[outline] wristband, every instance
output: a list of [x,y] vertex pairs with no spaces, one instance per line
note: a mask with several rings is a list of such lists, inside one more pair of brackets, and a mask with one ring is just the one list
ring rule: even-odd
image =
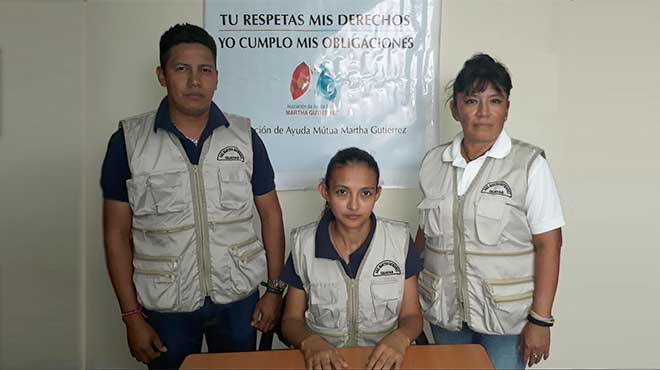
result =
[[284,282],[279,283],[281,282],[278,279],[276,284],[273,282],[277,280],[269,280],[268,282],[262,282],[259,284],[265,287],[266,287],[266,292],[271,293],[273,293],[281,296],[284,292],[286,286]]
[[137,315],[135,314],[140,314],[144,317],[146,318],[147,316],[143,311],[142,306],[138,306],[137,308],[123,312],[121,314],[121,318],[124,319],[130,316]]
[[536,318],[530,313],[529,315],[528,313],[527,320],[531,323],[539,326],[546,327],[551,327],[554,325],[554,321],[551,322],[547,321],[543,321]]

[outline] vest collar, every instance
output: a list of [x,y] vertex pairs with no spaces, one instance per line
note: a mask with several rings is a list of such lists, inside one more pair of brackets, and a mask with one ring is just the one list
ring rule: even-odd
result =
[[[155,133],[159,129],[163,129],[175,133],[177,131],[169,115],[169,103],[166,95],[162,100],[157,111],[155,120],[154,131]],[[229,127],[229,122],[218,106],[213,101],[211,103],[209,114],[209,119],[206,127],[204,131],[209,133],[219,127],[224,126]]]
[[[442,155],[442,160],[445,162],[452,162],[452,166],[465,168],[467,164],[461,154],[461,142],[465,136],[461,130],[454,138],[450,146],[445,149]],[[504,158],[510,153],[512,145],[510,136],[506,132],[505,130],[502,130],[492,147],[480,158],[490,157],[498,159]]]
[[[318,258],[326,258],[326,259],[343,261],[343,260],[334,247],[330,238],[329,230],[328,226],[335,217],[329,212],[325,212],[318,224],[315,235],[315,256]],[[353,257],[364,256],[373,237],[376,227],[376,216],[371,212],[371,227],[366,239],[359,248],[350,255],[352,261]]]

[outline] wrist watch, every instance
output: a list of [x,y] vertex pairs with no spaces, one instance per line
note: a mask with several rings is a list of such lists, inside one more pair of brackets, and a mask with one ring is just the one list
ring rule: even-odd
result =
[[267,288],[267,292],[276,294],[281,295],[283,294],[287,285],[283,280],[277,279],[268,279],[267,282],[261,282],[261,285]]

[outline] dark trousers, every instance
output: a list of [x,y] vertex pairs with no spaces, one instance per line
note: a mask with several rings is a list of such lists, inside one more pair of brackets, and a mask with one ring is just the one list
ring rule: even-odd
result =
[[202,307],[194,312],[186,313],[163,313],[145,310],[147,320],[157,333],[167,350],[156,359],[148,364],[149,369],[178,369],[187,355],[201,352],[202,340],[205,335],[209,352],[213,353],[222,352],[237,352],[254,351],[256,347],[256,330],[250,324],[259,295],[258,291],[245,299],[227,304],[214,304],[207,296]]

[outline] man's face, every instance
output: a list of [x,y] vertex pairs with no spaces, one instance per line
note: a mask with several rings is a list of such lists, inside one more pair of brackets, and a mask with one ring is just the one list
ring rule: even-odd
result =
[[180,114],[197,117],[208,112],[218,81],[218,75],[211,51],[204,45],[197,43],[181,43],[170,49],[168,58],[165,67],[157,67],[157,73],[160,84],[166,87],[171,110]]

